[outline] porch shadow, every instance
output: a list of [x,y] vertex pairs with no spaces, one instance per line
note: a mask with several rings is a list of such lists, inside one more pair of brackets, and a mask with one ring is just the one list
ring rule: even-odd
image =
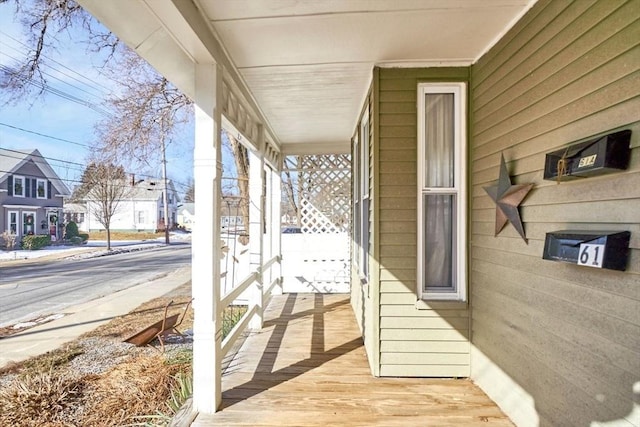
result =
[[199,414],[192,426],[283,426],[372,425],[395,426],[422,425],[455,426],[459,425],[482,426],[513,426],[490,399],[468,380],[409,378],[376,378],[372,376],[366,356],[362,337],[356,323],[348,295],[332,294],[288,294],[274,297],[265,314],[265,328],[250,334],[222,378],[222,404],[215,414]]
[[[294,308],[298,294],[288,294],[279,317],[264,322],[264,329],[273,328],[272,332],[250,381],[224,391],[220,410],[230,407],[239,402],[250,398],[283,383],[300,376],[326,363],[363,346],[362,338],[355,338],[329,350],[325,351],[325,314],[341,306],[348,304],[348,300],[338,301],[324,306],[324,294],[313,294],[314,304],[313,308],[294,313]],[[283,368],[274,370],[278,353],[281,348],[288,328],[292,321],[305,318],[310,316],[312,320],[312,331],[310,347],[310,356]],[[228,369],[234,372],[233,360]]]

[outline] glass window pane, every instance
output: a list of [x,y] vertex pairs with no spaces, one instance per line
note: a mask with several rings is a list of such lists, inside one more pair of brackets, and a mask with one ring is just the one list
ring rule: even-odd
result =
[[425,119],[424,180],[424,187],[441,187],[450,188],[454,187],[454,158],[455,150],[454,127],[454,93],[433,94],[427,93],[425,97]]
[[430,292],[442,290],[450,292],[456,290],[455,268],[456,238],[455,234],[456,226],[456,200],[455,195],[437,195],[423,195],[423,252],[424,256],[423,265],[424,290]]

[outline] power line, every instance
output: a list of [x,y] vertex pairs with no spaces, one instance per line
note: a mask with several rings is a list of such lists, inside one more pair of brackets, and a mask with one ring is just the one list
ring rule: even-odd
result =
[[[52,69],[87,86],[92,88],[99,92],[105,93],[104,90],[108,93],[112,92],[110,88],[72,69],[58,61],[44,54],[41,54],[42,57],[54,63],[87,81],[92,83],[94,85],[88,84],[77,78],[71,76],[45,63],[43,65]],[[33,50],[30,46],[3,31],[0,30],[0,34],[2,34],[6,37],[23,46],[29,50]],[[28,55],[28,53],[20,50],[14,46],[10,46],[7,42],[2,42],[7,46],[22,54]],[[98,86],[104,88],[99,90]]]
[[[48,157],[31,153],[27,153],[12,149],[2,148],[2,150],[9,151],[17,154],[21,154],[23,156],[18,157],[7,154],[2,154],[3,157],[12,158],[21,160],[28,156],[40,158],[46,161],[52,161],[81,166],[82,168],[67,167],[70,169],[80,172],[84,172],[86,169],[86,165],[79,163]],[[149,178],[156,180],[161,179],[156,176],[146,174],[130,172],[131,171],[124,171],[124,173],[128,175],[139,176]],[[70,182],[79,183],[83,182],[80,180],[63,179],[58,176],[56,177],[46,177],[49,179],[57,179]],[[188,188],[190,184],[185,184],[175,180],[170,180],[176,185],[183,188]],[[60,165],[55,165],[59,167],[64,167]],[[8,173],[14,173],[12,172],[2,171]]]
[[[23,81],[44,91],[84,106],[108,117],[113,117],[112,113],[103,109],[97,105],[56,88],[53,87],[45,83],[40,82],[32,78],[18,77]],[[16,71],[9,67],[0,64],[0,70],[11,75],[17,75]]]
[[91,148],[89,145],[69,140],[48,135],[40,133],[35,131],[29,130],[15,126],[0,122],[0,125],[24,132],[33,134],[47,138],[80,146],[87,148]]

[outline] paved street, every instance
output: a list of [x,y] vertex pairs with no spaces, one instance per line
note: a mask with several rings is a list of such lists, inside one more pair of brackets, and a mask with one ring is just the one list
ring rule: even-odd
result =
[[87,301],[140,284],[189,264],[191,260],[191,246],[186,244],[82,260],[50,261],[0,267],[0,327],[44,315],[63,312],[66,307]]

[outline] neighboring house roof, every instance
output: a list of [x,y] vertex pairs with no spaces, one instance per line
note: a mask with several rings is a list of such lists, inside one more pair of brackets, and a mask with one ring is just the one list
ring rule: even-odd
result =
[[[145,179],[137,181],[134,183],[128,180],[123,181],[123,185],[130,185],[133,187],[123,200],[152,201],[156,201],[160,200],[164,188],[162,179]],[[171,180],[167,180],[168,194],[173,194],[175,199],[174,203],[178,201],[178,197],[173,183]],[[88,196],[86,196],[88,200],[92,199]]]
[[178,208],[178,211],[181,212],[185,211],[189,213],[190,215],[194,215],[195,213],[195,204],[193,203],[183,203],[185,204],[181,204]]
[[85,204],[77,203],[66,203],[65,202],[63,211],[66,213],[86,213],[87,211],[86,206]]
[[[161,197],[164,188],[162,179],[146,179],[135,182],[134,187],[131,193],[127,198],[129,199],[142,200],[157,200]],[[176,193],[174,185],[171,180],[167,180],[168,194]]]
[[0,148],[0,182],[5,181],[8,176],[13,174],[29,161],[33,161],[47,179],[49,180],[60,195],[67,196],[71,194],[70,190],[58,176],[46,160],[37,149],[17,150],[12,150]]

